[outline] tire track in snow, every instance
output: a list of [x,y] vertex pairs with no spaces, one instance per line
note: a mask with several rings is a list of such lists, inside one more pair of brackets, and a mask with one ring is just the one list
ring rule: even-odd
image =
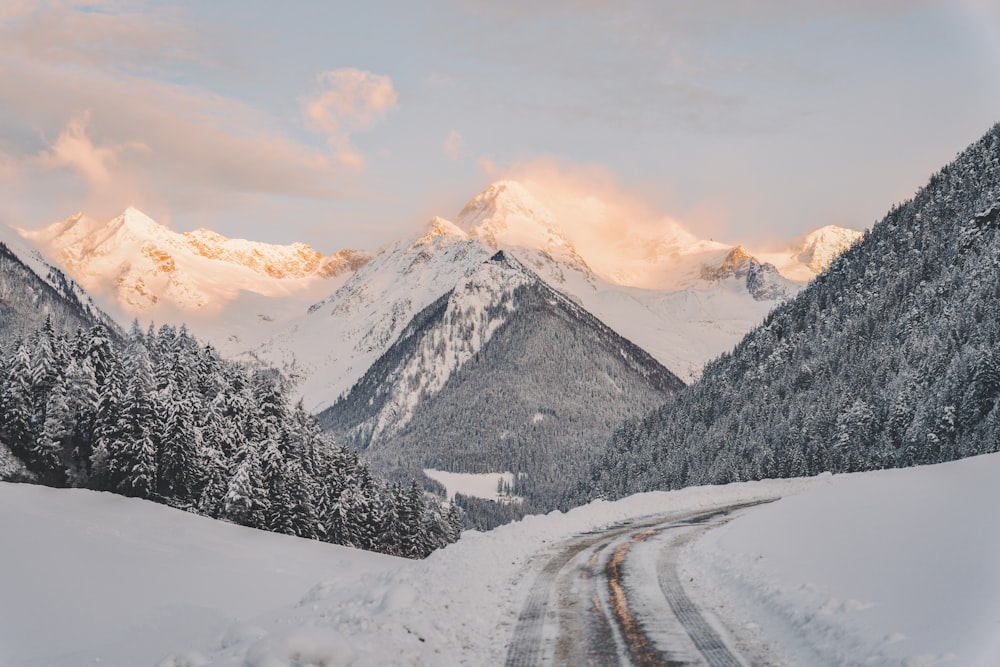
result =
[[571,542],[560,552],[549,560],[534,582],[517,621],[508,650],[505,667],[534,667],[544,664],[546,649],[544,638],[545,623],[549,608],[549,601],[557,578],[561,571],[582,552],[602,542],[638,529],[644,529],[663,522],[663,516],[633,524],[629,522],[601,531],[585,533]]
[[[596,636],[587,637],[589,646],[576,649],[577,659],[583,648],[607,657],[620,652],[609,625],[614,625],[627,654],[619,657],[638,666],[673,666],[690,663],[664,654],[656,645],[630,607],[624,582],[625,565],[629,550],[635,545],[667,530],[707,526],[737,510],[771,501],[762,501],[728,506],[707,511],[663,516],[618,526],[596,533],[585,534],[570,543],[547,563],[536,579],[518,618],[505,663],[506,667],[534,667],[558,659],[560,651],[546,643],[545,632],[550,599],[558,581],[563,578],[563,590],[567,589],[566,577],[575,577],[588,598],[576,614],[575,627],[598,629]],[[657,563],[657,579],[662,593],[675,617],[709,667],[742,667],[746,664],[732,653],[684,590],[677,573],[676,556],[681,546],[703,529],[681,536],[662,553]],[[592,548],[586,567],[567,568],[580,554]],[[612,549],[603,568],[595,566],[608,549]],[[579,643],[580,637],[561,638],[561,644]],[[628,536],[626,541],[611,545],[621,536]],[[604,600],[596,589],[605,586]]]

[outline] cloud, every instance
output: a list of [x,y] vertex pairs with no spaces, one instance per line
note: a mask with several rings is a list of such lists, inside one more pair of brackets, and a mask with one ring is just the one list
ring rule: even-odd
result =
[[44,209],[63,216],[65,211],[84,209],[96,216],[113,214],[130,204],[166,211],[254,207],[263,198],[328,200],[345,198],[351,173],[322,146],[311,145],[289,135],[280,117],[245,102],[176,81],[198,80],[183,73],[190,67],[198,74],[217,62],[202,51],[203,39],[178,10],[124,0],[26,0],[2,3],[0,15],[0,199],[23,210]]
[[75,118],[71,119],[50,148],[41,152],[32,162],[41,166],[51,168],[61,168],[68,167],[74,169],[94,186],[106,186],[112,179],[112,171],[117,165],[122,154],[128,151],[149,152],[149,147],[140,142],[129,142],[113,146],[96,146],[86,132],[90,117],[90,113],[86,112]]
[[462,159],[464,153],[465,145],[464,139],[460,133],[456,130],[451,130],[444,143],[443,148],[445,155],[450,159],[454,161],[458,161]]
[[496,180],[502,177],[502,171],[498,166],[492,156],[488,155],[481,155],[478,160],[478,164],[483,173],[492,179]]
[[317,79],[323,89],[306,101],[304,113],[308,123],[313,127],[327,134],[329,143],[334,150],[337,158],[341,163],[354,168],[363,167],[363,157],[351,143],[350,136],[354,131],[367,129],[377,121],[384,118],[388,111],[398,106],[398,96],[389,77],[351,68],[343,68],[318,74]]
[[[85,69],[70,71],[40,63],[12,63],[0,58],[0,127],[17,128],[0,139],[17,172],[7,183],[4,199],[43,199],[68,210],[84,209],[96,216],[115,214],[127,204],[164,210],[189,210],[238,207],[263,195],[325,200],[344,198],[350,173],[318,148],[300,143],[283,133],[276,118],[240,101],[216,95],[193,88],[130,75]],[[68,176],[86,187],[82,192]]]

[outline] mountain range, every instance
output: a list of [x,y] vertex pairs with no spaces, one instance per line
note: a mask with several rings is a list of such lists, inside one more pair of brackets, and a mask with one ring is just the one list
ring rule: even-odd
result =
[[[279,327],[267,341],[246,352],[299,378],[309,408],[326,408],[348,392],[416,314],[452,289],[496,251],[505,250],[554,289],[567,296],[686,381],[696,378],[704,363],[730,347],[780,301],[797,292],[802,286],[783,276],[772,264],[759,260],[741,248],[698,239],[675,226],[661,233],[659,239],[632,240],[609,253],[578,250],[578,241],[588,230],[570,220],[559,220],[525,186],[507,181],[493,184],[466,205],[453,222],[439,217],[432,219],[422,233],[382,249],[328,297]],[[819,267],[825,257],[835,256],[859,236],[858,232],[828,228],[812,234],[784,253],[772,253],[791,275],[814,274],[808,263]]]
[[38,230],[19,230],[22,236],[35,244],[121,320],[137,319],[162,323],[185,322],[219,347],[230,348],[243,343],[241,336],[251,336],[286,313],[298,312],[342,282],[345,277],[369,260],[367,253],[346,249],[327,257],[302,242],[284,246],[224,237],[205,228],[179,234],[157,223],[136,208],[130,208],[105,224],[80,213]]
[[[643,234],[622,234],[620,240],[594,248],[592,223],[560,219],[545,204],[546,197],[513,180],[494,183],[470,201],[452,222],[434,217],[421,233],[372,253],[347,248],[327,257],[305,244],[279,246],[227,238],[205,229],[178,234],[132,208],[103,225],[81,213],[37,231],[21,231],[122,321],[185,322],[192,332],[230,355],[242,354],[277,366],[298,379],[307,406],[321,410],[341,398],[393,342],[414,315],[451,289],[495,251],[504,248],[547,282],[646,351],[685,381],[696,378],[705,362],[734,345],[744,333],[860,236],[857,231],[823,227],[781,252],[754,252],[713,241],[700,240],[670,220]],[[601,211],[601,201],[593,198],[585,203]]]
[[583,470],[622,419],[640,417],[683,386],[683,382],[637,346],[621,337],[591,314],[552,287],[502,249],[410,321],[396,342],[374,363],[348,394],[319,415],[322,424],[381,468],[400,468],[412,475],[422,468],[481,473],[511,470],[522,482],[517,487],[550,488],[558,481]]

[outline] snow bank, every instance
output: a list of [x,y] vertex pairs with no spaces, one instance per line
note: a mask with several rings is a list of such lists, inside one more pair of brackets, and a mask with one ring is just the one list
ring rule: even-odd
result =
[[[85,664],[125,667],[154,664],[179,645],[197,646],[224,643],[239,645],[262,636],[264,631],[233,623],[296,600],[318,580],[342,581],[395,566],[401,560],[323,543],[267,533],[201,517],[140,500],[82,490],[54,489],[31,485],[0,483],[0,665],[7,667],[67,667]],[[333,653],[332,639],[302,635],[288,641]],[[197,651],[177,655],[175,665],[203,665],[207,659]]]
[[1000,455],[992,454],[941,465],[832,477],[829,485],[747,512],[723,528],[710,532],[684,555],[689,576],[712,585],[701,593],[731,614],[758,627],[754,633],[781,639],[788,664],[869,664],[926,667],[934,665],[1000,666],[1000,524],[995,513],[1000,504]]

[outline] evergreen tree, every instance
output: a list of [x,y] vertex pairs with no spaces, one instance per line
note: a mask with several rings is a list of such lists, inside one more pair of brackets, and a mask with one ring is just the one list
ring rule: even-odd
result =
[[266,491],[263,482],[259,455],[254,447],[248,447],[228,484],[225,496],[222,501],[223,508],[222,515],[226,519],[245,526],[262,528],[265,524],[265,514],[267,507],[265,503]]
[[31,360],[27,347],[21,344],[7,365],[6,380],[0,390],[0,413],[2,417],[0,424],[0,436],[14,454],[30,462],[32,445],[38,437],[32,403]]
[[164,430],[160,439],[162,453],[160,459],[158,481],[158,493],[185,503],[195,501],[200,494],[202,482],[201,457],[202,444],[201,433],[197,426],[196,417],[197,411],[192,393],[183,391],[170,381],[160,402],[166,412],[164,423]]
[[[76,332],[71,343],[48,324],[24,343],[0,348],[0,441],[25,462],[41,482],[96,488],[156,500],[253,527],[391,553],[402,553],[401,535],[407,534],[406,555],[420,558],[440,542],[425,535],[445,532],[446,524],[414,487],[408,495],[375,479],[356,453],[335,445],[300,404],[288,410],[281,375],[265,369],[249,373],[244,365],[221,360],[210,347],[202,348],[183,330],[165,327],[143,333],[136,323],[122,352],[101,327]],[[400,524],[400,508],[407,523]]]
[[85,356],[79,359],[74,358],[70,362],[62,385],[66,396],[70,427],[68,439],[65,443],[65,456],[67,464],[67,475],[72,486],[83,486],[88,483],[90,472],[90,461],[96,439],[96,428],[99,403],[98,390],[95,374],[89,358]]

